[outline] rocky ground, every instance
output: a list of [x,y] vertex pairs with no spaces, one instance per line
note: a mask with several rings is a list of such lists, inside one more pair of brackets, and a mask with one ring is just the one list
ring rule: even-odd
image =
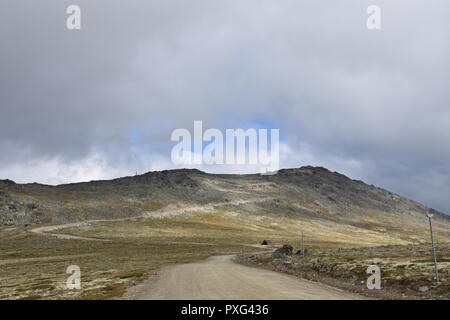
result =
[[[291,256],[280,258],[272,258],[272,252],[242,255],[238,258],[241,263],[268,269],[293,275],[306,279],[320,282],[370,297],[385,299],[450,299],[450,243],[440,243],[437,256],[441,284],[436,286],[434,276],[434,265],[431,258],[430,245],[386,246],[375,247],[322,249],[309,250],[309,255],[305,257]],[[368,290],[366,283],[369,276],[366,271],[369,265],[377,265],[381,270],[381,289]]]

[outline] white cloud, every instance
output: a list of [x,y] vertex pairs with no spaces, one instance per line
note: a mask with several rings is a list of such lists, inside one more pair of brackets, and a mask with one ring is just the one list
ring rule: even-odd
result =
[[[377,1],[382,10],[382,30],[369,32],[366,27],[366,9],[370,1],[345,0],[341,1],[256,0],[242,1],[127,1],[126,6],[119,0],[77,1],[82,10],[83,27],[80,32],[70,32],[65,27],[65,9],[71,2],[7,0],[0,3],[0,39],[2,46],[0,53],[0,177],[29,182],[35,181],[55,183],[105,178],[173,167],[169,159],[171,150],[170,133],[176,128],[190,128],[194,120],[203,120],[206,126],[222,129],[244,127],[253,122],[268,123],[280,129],[283,145],[281,165],[286,167],[310,164],[321,165],[393,190],[432,206],[450,211],[450,205],[445,201],[450,179],[441,179],[450,160],[450,117],[448,85],[450,81],[450,23],[447,18],[450,2],[442,0],[427,2],[419,0]],[[252,168],[237,167],[198,168],[208,172],[249,172]],[[141,138],[130,142],[130,132],[137,132]],[[421,185],[420,180],[427,188],[409,188],[410,183]]]

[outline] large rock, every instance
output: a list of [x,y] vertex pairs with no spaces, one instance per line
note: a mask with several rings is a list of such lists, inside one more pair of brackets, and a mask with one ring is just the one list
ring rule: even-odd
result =
[[429,290],[429,287],[425,286],[423,286],[419,288],[418,291],[423,292],[421,293],[426,292]]
[[283,258],[287,257],[292,256],[293,252],[293,247],[290,245],[283,245],[283,247],[277,249],[273,252],[272,257],[273,258]]

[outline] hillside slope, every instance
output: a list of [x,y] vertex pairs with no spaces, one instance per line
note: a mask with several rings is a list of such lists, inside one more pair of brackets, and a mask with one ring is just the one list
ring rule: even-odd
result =
[[[296,169],[284,169],[273,175],[216,175],[188,169],[152,172],[141,175],[110,180],[52,186],[36,184],[17,184],[8,180],[0,180],[0,225],[59,224],[94,219],[108,219],[149,215],[161,208],[177,208],[212,205],[224,210],[238,214],[241,221],[255,224],[262,216],[274,220],[288,218],[315,224],[339,231],[340,226],[352,227],[379,233],[390,233],[401,239],[425,239],[425,233],[418,236],[416,229],[425,231],[426,221],[425,213],[429,209],[418,203],[383,189],[368,185],[360,181],[353,180],[341,174],[322,168],[309,166]],[[450,217],[436,212],[435,222],[437,230],[444,239],[450,239]]]

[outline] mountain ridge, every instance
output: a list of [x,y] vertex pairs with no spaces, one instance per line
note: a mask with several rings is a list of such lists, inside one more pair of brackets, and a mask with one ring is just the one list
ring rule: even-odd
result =
[[[352,179],[340,173],[331,171],[322,167],[304,166],[299,168],[282,169],[272,175],[248,174],[210,174],[197,169],[182,169],[154,171],[139,175],[122,177],[114,179],[64,184],[54,186],[34,183],[18,184],[11,180],[0,180],[0,225],[41,224],[65,223],[100,218],[132,217],[155,211],[173,205],[216,204],[222,202],[233,203],[250,199],[255,202],[233,209],[245,212],[259,212],[263,210],[297,214],[333,221],[344,221],[355,224],[364,224],[370,215],[383,220],[383,214],[392,221],[408,224],[417,224],[424,217],[429,208],[419,203],[384,189],[367,184],[362,181]],[[436,221],[450,221],[450,217],[436,211]]]

